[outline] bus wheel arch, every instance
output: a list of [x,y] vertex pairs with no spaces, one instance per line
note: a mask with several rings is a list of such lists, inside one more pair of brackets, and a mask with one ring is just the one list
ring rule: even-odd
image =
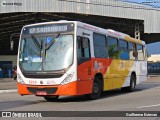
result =
[[123,87],[121,88],[122,92],[134,92],[135,91],[136,83],[136,73],[134,71],[131,73],[130,80],[130,85],[127,87]]
[[86,97],[89,99],[94,100],[100,98],[103,88],[103,75],[101,73],[97,73],[94,78],[92,88],[92,93],[91,94],[87,94]]

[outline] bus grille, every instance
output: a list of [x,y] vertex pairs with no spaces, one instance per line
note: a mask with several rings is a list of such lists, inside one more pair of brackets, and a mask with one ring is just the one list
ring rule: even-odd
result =
[[31,87],[27,87],[28,91],[34,94],[36,94],[37,91],[46,91],[48,95],[49,94],[54,94],[57,90],[58,88],[57,87],[51,88],[39,88]]

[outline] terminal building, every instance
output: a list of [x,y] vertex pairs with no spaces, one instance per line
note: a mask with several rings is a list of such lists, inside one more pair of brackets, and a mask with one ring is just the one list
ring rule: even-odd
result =
[[17,36],[13,37],[14,41],[14,49],[12,52],[10,49],[10,38],[12,34],[20,33],[21,29],[24,25],[36,23],[53,21],[64,20],[81,21],[93,25],[107,29],[111,29],[125,33],[133,37],[143,40],[148,43],[156,42],[160,40],[160,8],[153,3],[145,2],[146,0],[143,2],[134,2],[134,0],[11,0],[1,0],[0,3],[0,67],[7,66],[7,69],[12,71],[13,66],[16,66],[16,58],[18,47],[19,37]]
[[148,57],[148,72],[150,73],[154,73],[158,74],[156,73],[160,74],[160,54],[153,54],[155,55],[150,55],[152,56]]

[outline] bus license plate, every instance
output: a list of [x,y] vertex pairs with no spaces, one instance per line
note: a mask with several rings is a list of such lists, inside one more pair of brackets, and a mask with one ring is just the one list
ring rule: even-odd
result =
[[37,90],[36,95],[47,95],[47,92],[45,91],[38,91]]

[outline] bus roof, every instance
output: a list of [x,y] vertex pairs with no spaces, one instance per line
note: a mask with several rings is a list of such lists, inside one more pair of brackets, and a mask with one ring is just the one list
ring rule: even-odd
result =
[[114,37],[119,39],[123,39],[130,42],[138,44],[145,45],[145,42],[144,41],[133,38],[126,34],[110,29],[106,29],[98,27],[92,25],[77,21],[69,21],[65,20],[61,20],[59,21],[47,22],[32,24],[24,26],[24,27],[33,26],[49,24],[58,23],[72,23],[72,22],[83,28],[90,30],[94,32],[101,33],[99,34],[104,34],[108,36]]
[[116,31],[109,29],[107,29],[107,35],[109,36],[116,37],[117,38],[126,40],[126,41],[138,44],[145,45],[145,42],[141,40],[137,39],[134,38],[129,36],[129,35]]
[[114,37],[119,39],[123,39],[129,42],[135,43],[138,44],[145,45],[145,42],[141,40],[137,39],[134,38],[129,36],[129,35],[123,33],[110,29],[105,29],[101,28],[88,24],[80,22],[78,22],[76,21],[78,25],[79,26],[80,26],[86,29],[91,30],[94,32],[98,32],[98,33],[107,35],[108,36]]

